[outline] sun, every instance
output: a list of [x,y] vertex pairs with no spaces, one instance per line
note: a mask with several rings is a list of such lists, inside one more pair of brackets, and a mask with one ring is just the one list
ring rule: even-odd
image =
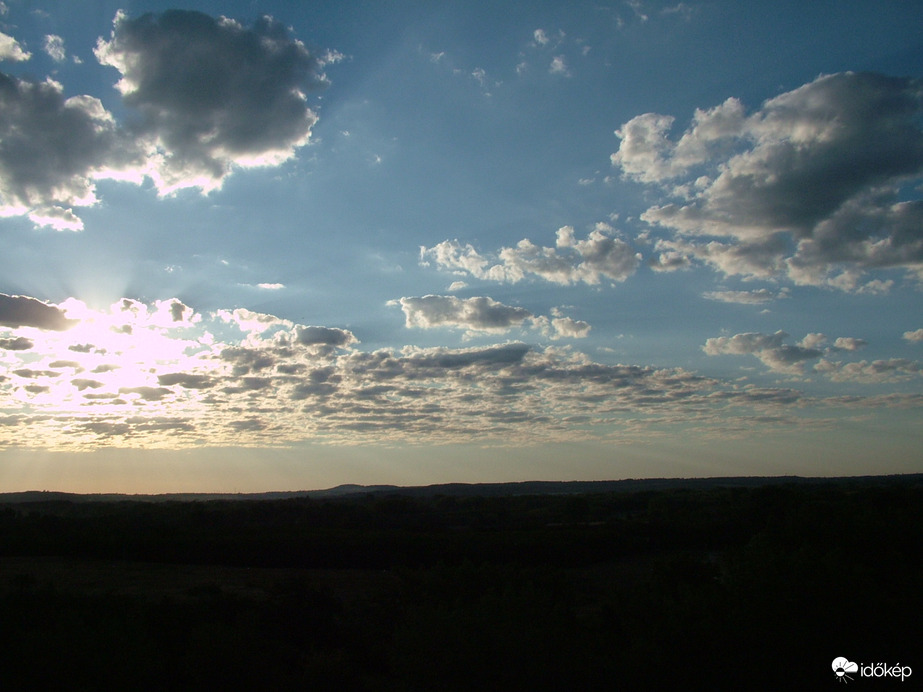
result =
[[149,414],[166,405],[177,396],[160,384],[163,373],[201,369],[205,361],[200,356],[210,345],[198,325],[200,318],[179,300],[157,301],[150,305],[124,298],[104,309],[94,309],[72,297],[58,306],[74,324],[62,331],[22,328],[16,332],[24,348],[18,351],[5,351],[6,366],[11,375],[6,387],[10,402],[32,412],[53,415],[84,413],[90,414],[121,413],[143,405]]

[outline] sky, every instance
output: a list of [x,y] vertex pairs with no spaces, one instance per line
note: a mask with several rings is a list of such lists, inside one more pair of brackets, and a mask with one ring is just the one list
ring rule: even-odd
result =
[[831,476],[923,472],[923,17],[915,3],[602,0],[419,2],[210,2],[0,1],[0,491],[43,490],[138,493],[297,490],[339,485],[761,475]]

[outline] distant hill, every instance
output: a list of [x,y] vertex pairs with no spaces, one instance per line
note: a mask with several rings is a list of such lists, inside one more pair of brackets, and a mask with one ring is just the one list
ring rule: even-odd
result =
[[923,473],[880,476],[821,477],[781,476],[635,479],[595,481],[533,481],[490,483],[452,483],[421,486],[369,485],[346,484],[327,489],[254,493],[178,493],[156,494],[83,494],[49,491],[31,491],[0,493],[0,504],[14,504],[44,502],[175,502],[229,500],[247,501],[284,499],[306,497],[321,499],[342,498],[359,495],[397,495],[411,497],[455,496],[460,497],[493,497],[539,495],[555,495],[655,491],[674,489],[704,489],[720,487],[756,487],[765,485],[838,483],[875,484],[899,481],[905,483],[923,483]]

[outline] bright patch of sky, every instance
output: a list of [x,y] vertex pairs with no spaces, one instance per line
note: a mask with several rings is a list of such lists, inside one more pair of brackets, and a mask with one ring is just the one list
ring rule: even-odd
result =
[[921,471],[923,392],[923,88],[920,12],[907,2],[521,2],[407,3],[159,2],[7,2],[0,3],[0,449],[0,490],[260,490],[368,483],[759,474],[840,475]]

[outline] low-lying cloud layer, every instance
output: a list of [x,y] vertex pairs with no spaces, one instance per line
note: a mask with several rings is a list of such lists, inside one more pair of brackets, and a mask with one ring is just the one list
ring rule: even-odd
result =
[[786,277],[801,285],[828,285],[845,290],[884,291],[888,286],[863,281],[863,273],[871,269],[902,268],[919,278],[923,262],[923,201],[901,197],[923,177],[923,81],[852,72],[827,75],[767,101],[750,115],[734,97],[709,110],[696,110],[692,123],[677,140],[670,138],[674,117],[652,113],[637,116],[616,130],[621,146],[610,158],[625,178],[660,187],[673,200],[651,207],[641,216],[645,221],[672,234],[656,243],[655,269],[672,270],[700,261],[726,274],[750,278]]
[[[300,442],[492,442],[506,444],[572,440],[649,438],[669,428],[716,435],[733,434],[765,421],[796,423],[785,411],[792,406],[858,406],[862,398],[811,400],[792,388],[764,388],[712,379],[678,368],[601,364],[570,350],[514,342],[469,348],[407,348],[362,351],[355,334],[343,328],[298,325],[274,316],[240,309],[201,314],[176,299],[147,304],[125,298],[104,311],[92,310],[73,298],[55,307],[27,297],[6,297],[0,346],[0,446],[29,446],[78,450],[103,446],[184,448],[205,445],[291,445]],[[921,374],[920,364],[907,360],[839,362],[829,358],[847,356],[865,345],[860,339],[838,337],[831,346],[822,334],[810,334],[798,344],[786,345],[784,332],[711,338],[704,347],[709,354],[755,355],[771,368],[795,377],[808,362],[834,380],[891,381]],[[897,394],[875,400],[881,406],[919,406],[918,398]],[[442,312],[428,306],[414,319],[454,319],[450,301]],[[568,328],[583,329],[572,320]]]
[[[326,85],[323,66],[340,58],[338,54],[314,55],[282,25],[268,16],[247,27],[225,17],[213,17],[193,11],[171,10],[159,15],[147,14],[134,19],[119,11],[108,39],[99,38],[95,53],[100,63],[114,68],[121,74],[116,85],[130,114],[125,122],[118,123],[97,97],[82,95],[65,98],[63,85],[51,79],[32,81],[0,73],[0,213],[6,216],[27,215],[35,225],[75,231],[84,227],[73,208],[95,204],[95,181],[106,177],[138,183],[151,178],[161,195],[192,186],[205,191],[215,189],[238,167],[278,165],[307,143],[317,116],[307,103],[307,94]],[[11,38],[0,34],[0,60],[28,60],[30,56]],[[63,44],[52,41],[49,50],[63,52]]]

